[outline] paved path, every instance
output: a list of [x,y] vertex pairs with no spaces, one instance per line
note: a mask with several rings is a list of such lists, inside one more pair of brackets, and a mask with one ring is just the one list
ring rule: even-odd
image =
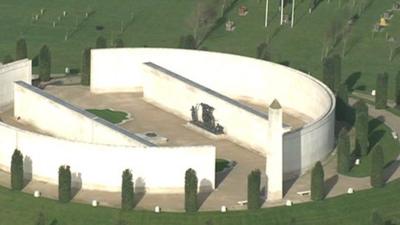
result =
[[[231,142],[214,140],[213,144],[217,144],[217,156],[235,160],[237,164],[229,173],[217,175],[217,180],[222,180],[214,192],[201,196],[202,204],[200,210],[204,211],[213,210],[219,210],[222,205],[226,205],[230,209],[245,209],[245,206],[238,206],[237,201],[246,199],[247,174],[253,169],[258,168],[262,170],[265,168],[265,158],[247,150]],[[120,109],[129,111],[133,109],[134,121],[128,122],[122,126],[127,129],[130,127],[142,131],[154,130],[168,137],[173,137],[171,144],[180,144],[195,143],[204,144],[209,142],[210,140],[195,133],[182,126],[182,121],[178,118],[171,115],[165,114],[155,107],[138,100],[132,104],[124,105],[125,100],[131,98],[132,100],[132,95],[120,96],[119,98],[109,95],[103,96],[110,99],[99,102],[98,108],[103,104],[108,107],[108,103],[113,102]],[[332,197],[346,193],[349,187],[359,190],[370,188],[369,178],[354,178],[338,175],[336,172],[336,155],[333,154],[324,164],[327,192],[327,197]],[[183,211],[183,195],[171,195],[139,194],[136,196],[137,208],[142,209],[153,209],[156,205],[160,205],[165,211]],[[291,200],[295,203],[305,202],[310,201],[309,196],[300,196],[296,193],[300,191],[305,191],[310,189],[310,174],[308,173],[293,182],[286,182],[285,187],[289,190],[282,201],[274,202],[265,202],[263,207],[270,207],[284,204],[286,200]],[[101,205],[115,207],[119,207],[120,203],[120,193],[107,192],[101,191],[79,190],[73,200],[79,202],[90,204],[93,199],[99,200]],[[42,182],[33,180],[26,185],[24,192],[32,193],[36,190],[41,190],[43,197],[53,198],[57,198],[57,186]],[[400,119],[387,111],[381,110],[376,110],[370,106],[370,116],[383,118],[386,124],[398,133],[400,133]],[[65,92],[56,92],[63,97],[68,97],[63,95],[75,95],[73,96],[67,96],[72,99],[72,103],[85,107],[91,107],[95,105],[84,105],[97,101],[85,101],[84,98],[92,95],[78,90]],[[385,172],[390,181],[400,177],[400,160],[391,165]],[[10,179],[8,172],[0,171],[0,185],[9,186]],[[153,118],[152,123],[140,123],[141,112],[145,108],[146,114],[149,118]],[[154,127],[149,127],[145,124],[157,124],[160,126]],[[168,124],[176,124],[173,130]],[[354,103],[355,99],[350,99],[350,103]],[[174,122],[166,124],[162,121]],[[265,184],[265,178],[263,177],[262,183]],[[183,138],[178,139],[176,135]],[[157,112],[157,116],[152,115]],[[175,133],[170,133],[172,129]]]

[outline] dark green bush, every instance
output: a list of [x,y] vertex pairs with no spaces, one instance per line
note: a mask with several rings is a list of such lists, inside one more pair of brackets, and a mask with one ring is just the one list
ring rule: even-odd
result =
[[16,148],[12,156],[11,165],[11,186],[12,190],[22,190],[24,186],[24,182],[23,178],[24,174],[23,167],[23,156],[21,152],[18,150]]
[[322,162],[318,161],[312,170],[311,183],[311,199],[314,201],[323,200],[325,196],[324,174],[323,168],[321,163]]
[[122,177],[122,181],[121,200],[121,205],[122,209],[127,210],[129,210],[133,208],[134,204],[134,184],[132,178],[132,174],[130,170],[128,169],[127,169],[123,171]]
[[196,212],[198,209],[197,195],[198,189],[198,180],[196,174],[196,172],[191,168],[186,171],[185,176],[185,211],[188,212]]
[[247,195],[247,199],[248,201],[247,206],[249,210],[259,209],[261,205],[260,198],[260,188],[261,178],[261,174],[260,170],[256,169],[258,170],[253,170],[248,176],[248,182]]

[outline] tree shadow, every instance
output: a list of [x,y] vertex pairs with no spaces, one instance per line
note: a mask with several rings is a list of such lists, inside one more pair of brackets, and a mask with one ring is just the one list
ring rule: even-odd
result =
[[58,224],[58,220],[57,219],[53,219],[50,223],[50,225],[57,225]]
[[286,60],[278,62],[280,65],[289,66],[290,65],[290,61]]
[[368,134],[371,134],[374,130],[385,122],[385,118],[382,116],[378,116],[378,117],[371,119],[368,123]]
[[353,37],[352,37],[348,40],[347,45],[348,47],[344,54],[345,56],[350,53],[353,48],[358,44],[361,42],[362,38],[361,36],[355,36]]
[[337,174],[329,178],[325,181],[325,196],[327,196],[332,190],[337,183],[338,181],[338,176]]
[[357,72],[355,72],[349,75],[345,81],[345,85],[347,86],[347,90],[350,92],[354,91],[355,83],[356,85],[357,81],[361,78],[362,73],[359,71]]
[[142,200],[146,193],[146,185],[145,181],[142,177],[138,177],[135,181],[134,186],[135,186],[134,191],[135,192],[134,199],[134,207],[136,207],[140,202]]
[[25,187],[31,182],[33,177],[32,166],[32,160],[29,156],[25,156],[23,162],[23,173],[24,171],[23,178],[24,183],[23,186]]
[[290,189],[295,183],[299,177],[297,174],[295,177],[284,181],[283,184],[283,196],[285,196],[288,192]]
[[199,192],[197,197],[198,203],[198,208],[200,208],[212,192],[213,190],[211,181],[210,181],[206,179],[202,179],[200,183]]
[[71,198],[74,198],[77,194],[82,188],[82,174],[78,172],[76,172],[71,174]]
[[228,169],[221,171],[217,173],[216,174],[215,186],[217,189],[222,182],[230,173],[234,168],[235,167],[237,163],[234,160],[232,163],[232,166]]
[[379,143],[379,142],[383,137],[384,136],[386,131],[384,130],[379,130],[375,131],[369,135],[368,140],[369,138],[369,152],[374,148],[377,143]]
[[390,178],[391,177],[392,177],[395,172],[400,166],[400,161],[398,160],[392,160],[392,161],[386,164],[384,168],[384,181],[387,182]]

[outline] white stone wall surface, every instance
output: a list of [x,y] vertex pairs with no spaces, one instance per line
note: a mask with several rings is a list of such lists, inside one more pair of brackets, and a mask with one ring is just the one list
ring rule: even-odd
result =
[[184,189],[184,181],[185,171],[189,168],[195,169],[200,185],[204,188],[214,188],[215,178],[215,146],[158,147],[129,147],[83,143],[37,134],[19,129],[0,122],[0,168],[9,172],[11,159],[14,149],[18,149],[24,154],[24,171],[27,178],[31,177],[35,179],[56,184],[58,180],[58,168],[62,165],[69,165],[73,174],[73,185],[87,189],[93,189],[111,191],[121,191],[122,171],[129,168],[133,175],[133,180],[138,191],[145,189],[147,193],[182,193]]
[[27,59],[23,59],[8,64],[0,65],[0,112],[8,109],[7,105],[8,106],[12,104],[14,97],[14,87],[13,83],[20,80],[25,82],[31,84],[32,77],[31,68],[32,68],[31,64],[31,60]]

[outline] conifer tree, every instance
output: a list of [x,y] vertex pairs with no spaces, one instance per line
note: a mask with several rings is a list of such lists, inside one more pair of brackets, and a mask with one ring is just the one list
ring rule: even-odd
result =
[[196,174],[196,172],[191,168],[186,171],[185,176],[185,211],[188,212],[196,212],[198,209],[197,194],[198,184],[198,180]]
[[134,204],[134,185],[131,171],[128,169],[127,169],[123,171],[122,177],[122,181],[121,200],[121,205],[122,209],[127,210],[129,210],[133,208]]
[[247,198],[248,202],[247,205],[249,210],[259,209],[261,205],[260,198],[260,188],[261,178],[261,174],[260,170],[256,169],[258,170],[254,170],[248,175],[248,179]]
[[23,156],[21,152],[18,150],[16,148],[12,156],[11,165],[11,186],[12,190],[22,190],[24,186],[24,182],[23,178],[24,174],[23,167]]
[[324,174],[323,168],[321,163],[322,162],[318,161],[312,170],[311,183],[311,199],[314,201],[323,200],[325,196]]

